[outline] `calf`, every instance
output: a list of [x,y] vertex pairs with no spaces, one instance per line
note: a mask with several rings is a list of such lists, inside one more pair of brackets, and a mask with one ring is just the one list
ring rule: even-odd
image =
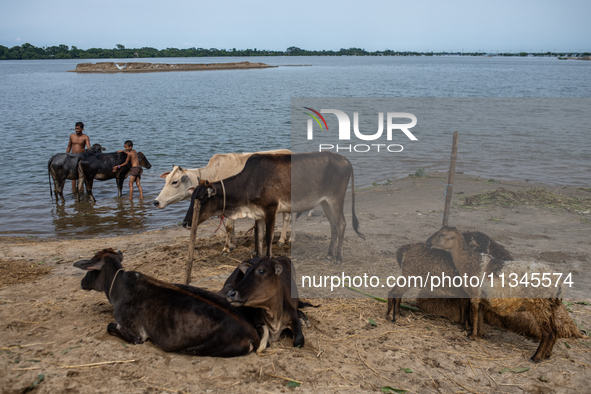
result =
[[[123,152],[116,153],[96,154],[92,154],[82,157],[78,164],[78,170],[79,176],[84,178],[87,192],[92,202],[96,202],[92,192],[93,183],[94,179],[103,181],[115,178],[117,183],[118,191],[118,196],[122,197],[122,189],[123,183],[131,167],[131,162],[121,167],[115,172],[113,172],[113,167],[123,164],[128,156]],[[142,152],[138,152],[139,161],[141,166],[150,170],[151,165]],[[77,197],[77,201],[80,202],[80,192]]]
[[59,153],[51,157],[48,162],[48,171],[50,178],[50,194],[53,199],[53,193],[51,187],[51,179],[53,179],[55,190],[56,201],[59,201],[59,196],[64,203],[63,189],[66,179],[73,180],[78,180],[78,187],[76,191],[77,193],[81,193],[83,186],[84,179],[78,179],[78,163],[82,157],[91,153],[100,153],[106,149],[99,144],[94,144],[90,149],[86,149],[83,153]]
[[263,226],[266,227],[267,256],[272,257],[271,249],[276,213],[308,211],[320,203],[331,225],[331,239],[327,259],[331,260],[336,256],[336,264],[342,263],[342,247],[346,223],[343,211],[345,197],[350,177],[352,188],[352,206],[353,228],[360,237],[365,238],[358,230],[359,225],[355,212],[355,198],[353,169],[350,162],[343,156],[328,152],[286,155],[254,155],[249,158],[242,172],[232,177],[213,183],[201,179],[198,187],[188,189],[193,191],[191,203],[183,222],[183,227],[191,227],[194,204],[199,204],[198,225],[212,216],[224,215],[232,219],[246,217],[255,218],[255,254],[261,256],[263,243]]
[[116,323],[110,323],[107,328],[108,333],[134,344],[141,344],[149,338],[156,345],[165,351],[178,352],[201,356],[230,357],[246,354],[259,347],[260,339],[254,327],[248,323],[238,310],[230,305],[219,295],[197,288],[174,286],[137,272],[123,270],[121,263],[123,257],[121,252],[116,252],[112,249],[104,249],[89,260],[81,260],[74,263],[75,267],[88,271],[81,283],[82,289],[89,290],[103,291],[114,308],[114,316]]
[[[258,257],[242,263],[238,268],[244,273],[244,277],[226,294],[226,299],[232,306],[241,307],[259,308],[263,325],[264,333],[258,352],[266,347],[267,341],[274,342],[278,340],[283,330],[289,328],[293,334],[293,347],[304,347],[304,339],[298,309],[299,300],[293,275],[292,264],[289,258],[285,257],[270,258],[266,257]],[[295,293],[296,297],[292,299],[292,293]]]

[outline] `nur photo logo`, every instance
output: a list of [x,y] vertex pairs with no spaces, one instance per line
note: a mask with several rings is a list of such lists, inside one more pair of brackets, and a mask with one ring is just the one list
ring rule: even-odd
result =
[[[410,113],[398,112],[386,112],[386,119],[384,122],[384,112],[378,112],[378,131],[371,133],[361,133],[359,126],[359,112],[353,112],[353,127],[351,128],[351,121],[349,115],[343,111],[336,109],[321,109],[318,111],[309,107],[302,107],[309,112],[303,112],[311,118],[307,120],[307,140],[314,140],[314,123],[316,123],[321,132],[325,129],[327,133],[329,130],[326,120],[322,114],[332,114],[336,116],[338,123],[338,140],[336,144],[326,143],[320,143],[318,146],[319,151],[329,151],[340,152],[345,151],[363,153],[372,151],[379,152],[387,151],[393,153],[403,152],[403,148],[402,144],[379,143],[339,144],[338,141],[350,141],[356,139],[362,141],[373,141],[384,140],[384,128],[386,132],[385,139],[386,142],[392,141],[394,132],[399,130],[412,141],[418,140],[415,136],[409,129],[413,128],[417,123],[417,117]],[[403,119],[410,119],[410,123],[398,123]]]

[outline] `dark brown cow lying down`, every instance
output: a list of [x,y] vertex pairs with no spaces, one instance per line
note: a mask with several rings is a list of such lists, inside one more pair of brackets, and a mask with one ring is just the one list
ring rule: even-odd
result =
[[[264,331],[257,353],[265,349],[267,342],[274,342],[278,340],[283,330],[289,328],[293,333],[293,347],[303,347],[305,343],[298,311],[299,298],[292,298],[291,290],[296,288],[295,281],[292,275],[292,265],[290,259],[286,257],[271,258],[267,257],[258,257],[239,264],[238,269],[244,273],[244,277],[227,293],[226,298],[231,305],[238,307],[244,307],[259,308]],[[223,288],[228,289],[228,281]]]
[[112,249],[106,249],[96,254],[91,260],[78,260],[73,266],[88,271],[81,283],[82,289],[89,290],[104,291],[109,301],[114,306],[114,316],[116,323],[110,323],[107,328],[109,334],[117,336],[130,343],[140,344],[149,339],[163,350],[201,356],[230,357],[246,354],[259,347],[260,340],[255,328],[247,322],[240,312],[220,296],[202,289],[187,286],[183,288],[171,285],[134,271],[123,271],[121,263],[123,257],[121,252],[116,252]]

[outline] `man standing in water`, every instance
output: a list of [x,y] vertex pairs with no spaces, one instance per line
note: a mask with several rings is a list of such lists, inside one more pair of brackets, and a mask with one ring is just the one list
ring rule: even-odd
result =
[[[69,141],[66,153],[83,153],[85,149],[91,147],[88,136],[84,134],[83,135],[84,125],[82,122],[77,122],[75,125],[75,133],[71,134],[69,138]],[[72,180],[72,192],[76,194],[76,180]]]
[[130,139],[124,142],[124,150],[117,153],[123,152],[127,154],[127,158],[125,162],[120,165],[113,167],[113,172],[115,172],[120,168],[124,166],[131,161],[131,165],[132,167],[128,173],[129,177],[129,200],[132,201],[133,199],[133,183],[135,182],[138,188],[140,196],[140,200],[143,200],[143,190],[140,181],[143,170],[140,165],[140,164],[137,152],[133,148],[133,143]]

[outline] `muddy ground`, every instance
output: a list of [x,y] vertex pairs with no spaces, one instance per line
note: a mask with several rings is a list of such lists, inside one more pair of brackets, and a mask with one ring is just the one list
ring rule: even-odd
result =
[[[251,355],[230,359],[203,358],[163,352],[150,343],[131,345],[107,334],[106,327],[113,319],[113,311],[104,294],[79,289],[83,272],[72,267],[74,260],[91,257],[96,251],[108,247],[123,250],[125,269],[139,271],[170,282],[183,282],[189,232],[179,227],[133,235],[79,240],[0,237],[0,391],[4,393],[111,392],[141,393],[246,392],[401,392],[393,389],[422,393],[536,393],[589,392],[591,385],[591,339],[558,339],[551,358],[537,365],[529,361],[538,345],[536,340],[488,326],[485,338],[469,342],[462,327],[450,321],[421,312],[405,311],[395,325],[385,319],[386,304],[369,298],[307,298],[319,308],[305,308],[313,327],[304,329],[306,346],[293,349],[289,335],[271,345],[266,356]],[[591,216],[583,209],[591,193],[585,188],[547,186],[543,189],[561,196],[579,196],[584,206],[523,200],[514,204],[463,206],[465,197],[501,188],[514,192],[544,185],[495,181],[457,174],[450,223],[463,230],[480,230],[506,246],[513,256],[534,258],[565,265],[577,273],[574,278],[584,278],[591,264]],[[445,178],[442,173],[423,177],[406,178],[356,192],[356,210],[365,242],[352,232],[350,200],[344,205],[348,224],[340,271],[357,270],[361,256],[370,256],[381,263],[376,272],[381,275],[384,267],[397,268],[393,254],[397,247],[410,242],[423,242],[441,226]],[[244,236],[251,223],[243,220],[238,223],[240,245],[228,257],[219,255],[224,238],[214,231],[218,224],[213,221],[199,227],[192,285],[218,290],[227,275],[253,251],[252,235]],[[311,219],[300,218],[296,226],[296,250],[306,252],[293,258],[298,271],[329,264],[323,261],[331,234],[319,207]],[[564,299],[581,329],[591,328],[591,296]],[[290,256],[291,248],[274,246],[274,254]],[[413,305],[411,295],[403,302]],[[306,253],[316,261],[304,260]],[[347,297],[355,294],[344,289]]]

